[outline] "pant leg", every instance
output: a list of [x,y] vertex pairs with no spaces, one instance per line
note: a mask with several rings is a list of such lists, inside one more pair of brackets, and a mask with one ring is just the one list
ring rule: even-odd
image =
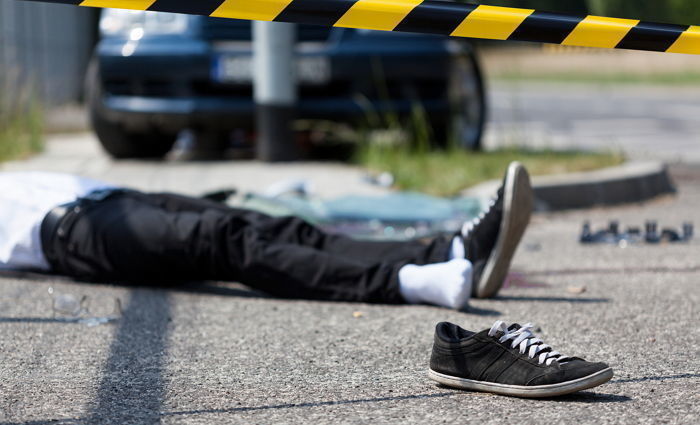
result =
[[[216,208],[193,211],[172,211],[160,205],[149,195],[129,192],[86,206],[72,218],[70,228],[61,230],[63,251],[61,263],[68,274],[90,280],[142,282],[169,282],[187,280],[222,280],[237,281],[276,296],[345,301],[398,303],[403,301],[398,291],[398,271],[406,262],[389,262],[378,260],[370,263],[298,243],[308,240],[308,236],[292,237],[282,232],[278,234],[270,230],[283,229],[281,225],[250,225],[250,219],[234,210]],[[310,226],[302,225],[303,230],[314,232]],[[290,237],[293,243],[285,242]]]
[[230,209],[226,204],[207,199],[166,192],[162,192],[160,193],[150,193],[146,194],[149,202],[160,206],[169,211],[176,212],[182,212],[186,211],[195,212],[202,212],[209,209],[224,210]]
[[388,262],[400,262],[420,265],[447,261],[451,240],[446,237],[438,237],[429,242],[415,240],[407,241],[379,241],[355,239],[346,235],[329,233],[297,217],[269,217],[265,216],[264,219],[256,220],[253,224],[258,230],[276,243],[293,244],[313,248],[322,252],[367,263]]
[[275,243],[292,244],[309,247],[331,254],[335,254],[356,260],[370,263],[385,262],[400,262],[421,265],[447,261],[452,236],[435,238],[428,242],[415,240],[407,241],[380,241],[358,240],[344,235],[328,233],[298,217],[272,217],[255,211],[231,208],[225,205],[208,200],[167,193],[149,194],[150,200],[170,211],[178,212],[191,211],[200,212],[210,209],[216,209],[237,215],[246,225],[253,226]]

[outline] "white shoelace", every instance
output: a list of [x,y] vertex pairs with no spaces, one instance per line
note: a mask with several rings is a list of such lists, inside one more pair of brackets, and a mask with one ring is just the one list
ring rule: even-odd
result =
[[565,356],[558,352],[553,350],[541,353],[541,351],[552,348],[551,346],[544,344],[543,340],[535,336],[532,332],[534,325],[530,323],[524,325],[517,329],[511,330],[507,329],[511,326],[502,321],[496,321],[487,335],[494,336],[500,331],[504,334],[498,341],[502,343],[512,339],[511,349],[519,346],[519,352],[522,354],[527,354],[529,358],[535,358],[540,352],[538,360],[539,364],[546,364],[548,367],[555,360],[562,363],[571,358],[570,356]]
[[488,212],[494,207],[497,201],[497,198],[491,198],[488,205],[486,209],[480,213],[477,217],[467,222],[462,226],[461,233],[462,237],[466,238],[474,229],[485,217]]

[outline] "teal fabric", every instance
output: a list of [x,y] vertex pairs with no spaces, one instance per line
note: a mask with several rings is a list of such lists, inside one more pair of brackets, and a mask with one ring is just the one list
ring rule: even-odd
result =
[[382,196],[369,196],[351,195],[329,200],[324,200],[292,194],[271,198],[253,194],[246,196],[241,206],[275,216],[288,215],[296,215],[321,226],[328,230],[334,230],[360,237],[387,239],[404,239],[429,236],[444,232],[452,232],[458,230],[463,222],[477,216],[482,208],[482,200],[478,198],[440,198],[418,193],[406,192],[396,192]]

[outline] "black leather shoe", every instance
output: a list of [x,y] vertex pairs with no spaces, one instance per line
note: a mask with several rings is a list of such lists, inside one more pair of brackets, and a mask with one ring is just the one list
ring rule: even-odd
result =
[[512,258],[529,222],[533,206],[533,195],[528,173],[522,164],[514,162],[509,165],[502,187],[497,191],[497,196],[480,216],[464,225],[461,232],[466,252],[466,258],[471,261],[473,266],[472,295],[478,298],[486,298],[495,296],[500,289],[509,269]]
[[576,357],[563,356],[531,333],[532,325],[528,324],[521,326],[517,324],[507,325],[501,321],[497,321],[492,328],[477,333],[465,330],[452,323],[442,322],[437,325],[430,364],[429,377],[444,385],[456,388],[494,393],[512,396],[537,398],[563,395],[601,385],[612,378],[614,372],[606,363],[592,363]]

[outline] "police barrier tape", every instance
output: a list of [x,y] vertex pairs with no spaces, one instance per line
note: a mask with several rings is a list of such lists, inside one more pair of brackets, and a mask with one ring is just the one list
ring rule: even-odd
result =
[[276,21],[364,29],[423,33],[486,39],[527,41],[587,47],[628,49],[691,54],[700,54],[700,26],[665,24],[626,19],[592,16],[578,16],[523,9],[469,4],[435,0],[174,0],[22,0],[78,5],[78,6],[158,11],[250,20]]

